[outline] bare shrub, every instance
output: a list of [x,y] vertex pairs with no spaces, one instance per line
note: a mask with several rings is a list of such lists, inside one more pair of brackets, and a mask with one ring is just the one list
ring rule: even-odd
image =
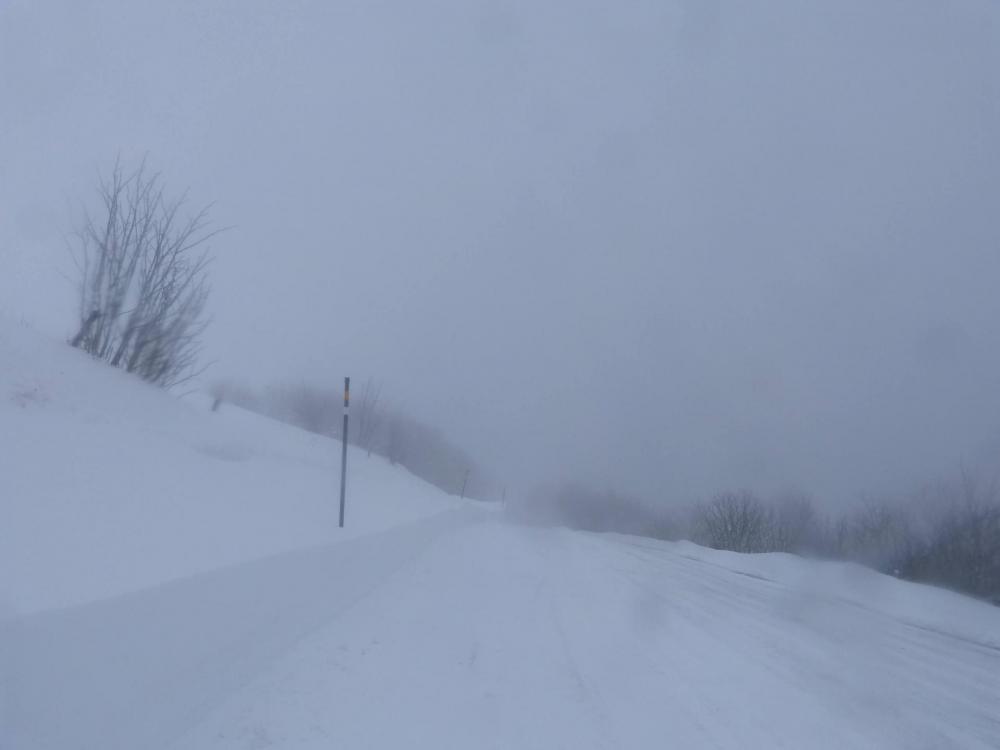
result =
[[836,530],[836,548],[839,556],[894,574],[899,574],[915,551],[917,537],[911,519],[901,508],[888,503],[869,500],[852,514],[841,519]]
[[773,514],[754,494],[744,490],[736,492],[726,492],[715,496],[712,500],[697,507],[695,511],[695,533],[700,541],[713,548],[747,553],[773,551]]
[[210,258],[203,245],[215,233],[209,229],[207,208],[183,218],[184,199],[167,199],[159,174],[147,172],[144,162],[134,172],[126,173],[117,161],[109,178],[99,183],[100,208],[97,214],[88,214],[77,236],[74,257],[80,272],[79,327],[70,343],[100,359],[166,388],[184,381],[195,375],[201,336],[207,324],[204,311],[209,292],[206,271]]
[[932,510],[926,533],[903,564],[903,575],[911,579],[946,586],[1000,603],[1000,496],[995,482],[984,483],[963,472],[959,481],[938,486],[932,494],[931,503]]
[[772,550],[796,553],[816,553],[823,550],[822,532],[819,517],[813,504],[808,496],[796,493],[787,493],[776,498],[771,514],[770,539],[767,546]]
[[[352,406],[349,442],[369,452],[384,456],[392,463],[398,463],[417,476],[451,494],[460,495],[464,484],[466,497],[496,497],[497,486],[469,455],[450,441],[439,431],[393,407],[384,406],[381,397],[381,387],[370,379]],[[259,394],[229,382],[225,386],[226,401],[315,433],[340,439],[341,435],[343,394],[340,390],[303,383],[270,385]],[[209,394],[219,393],[214,388]]]

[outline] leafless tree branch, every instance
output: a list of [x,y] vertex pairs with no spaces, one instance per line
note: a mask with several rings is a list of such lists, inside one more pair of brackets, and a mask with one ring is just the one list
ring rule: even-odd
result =
[[175,200],[167,199],[160,175],[148,170],[145,160],[132,172],[126,172],[118,159],[108,177],[101,179],[98,188],[100,211],[86,216],[72,255],[80,273],[79,304],[80,327],[70,342],[96,357],[166,388],[183,383],[196,376],[201,336],[206,327],[205,308],[209,292],[207,269],[211,259],[203,245],[221,230],[210,228],[207,206],[187,218],[181,217],[186,205],[186,195]]

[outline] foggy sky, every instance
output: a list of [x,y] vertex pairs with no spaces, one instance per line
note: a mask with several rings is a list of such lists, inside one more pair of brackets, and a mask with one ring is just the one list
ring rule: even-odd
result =
[[234,376],[256,385],[287,377],[335,384],[344,374],[384,378],[386,395],[444,430],[516,489],[564,478],[635,493],[652,501],[687,500],[724,487],[802,488],[832,502],[906,486],[971,463],[996,466],[1000,451],[1000,7],[985,0],[715,0],[598,2],[332,2],[241,0],[144,3],[0,0],[0,311],[59,337],[72,332],[74,296],[64,239],[117,154],[134,164],[148,151],[150,164],[231,230],[214,239],[212,324],[205,342],[214,377]]

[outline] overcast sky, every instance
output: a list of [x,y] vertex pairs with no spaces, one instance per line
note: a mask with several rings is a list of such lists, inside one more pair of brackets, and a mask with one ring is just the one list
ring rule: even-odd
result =
[[189,188],[192,203],[214,202],[214,220],[233,229],[214,240],[212,324],[206,344],[214,377],[237,376],[256,385],[284,377],[334,383],[345,374],[382,377],[386,395],[442,428],[515,488],[565,478],[635,493],[651,501],[687,500],[725,487],[801,488],[834,502],[888,490],[1000,457],[1000,4],[986,0],[725,0],[338,2],[327,0],[173,0],[169,2],[0,0],[0,311],[60,337],[73,331],[73,289],[64,239],[117,154],[134,164],[146,153],[171,187]]

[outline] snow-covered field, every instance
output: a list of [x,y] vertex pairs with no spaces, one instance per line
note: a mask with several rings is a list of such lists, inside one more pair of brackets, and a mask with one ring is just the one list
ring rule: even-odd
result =
[[228,408],[212,415],[200,402],[179,402],[8,321],[0,321],[0,578],[6,614],[0,617],[0,747],[4,750],[269,748],[599,748],[1000,748],[1000,609],[952,593],[896,580],[850,565],[809,561],[786,555],[746,556],[645,539],[516,526],[486,508],[461,503],[378,459],[352,453],[347,531],[336,530],[337,444]]

